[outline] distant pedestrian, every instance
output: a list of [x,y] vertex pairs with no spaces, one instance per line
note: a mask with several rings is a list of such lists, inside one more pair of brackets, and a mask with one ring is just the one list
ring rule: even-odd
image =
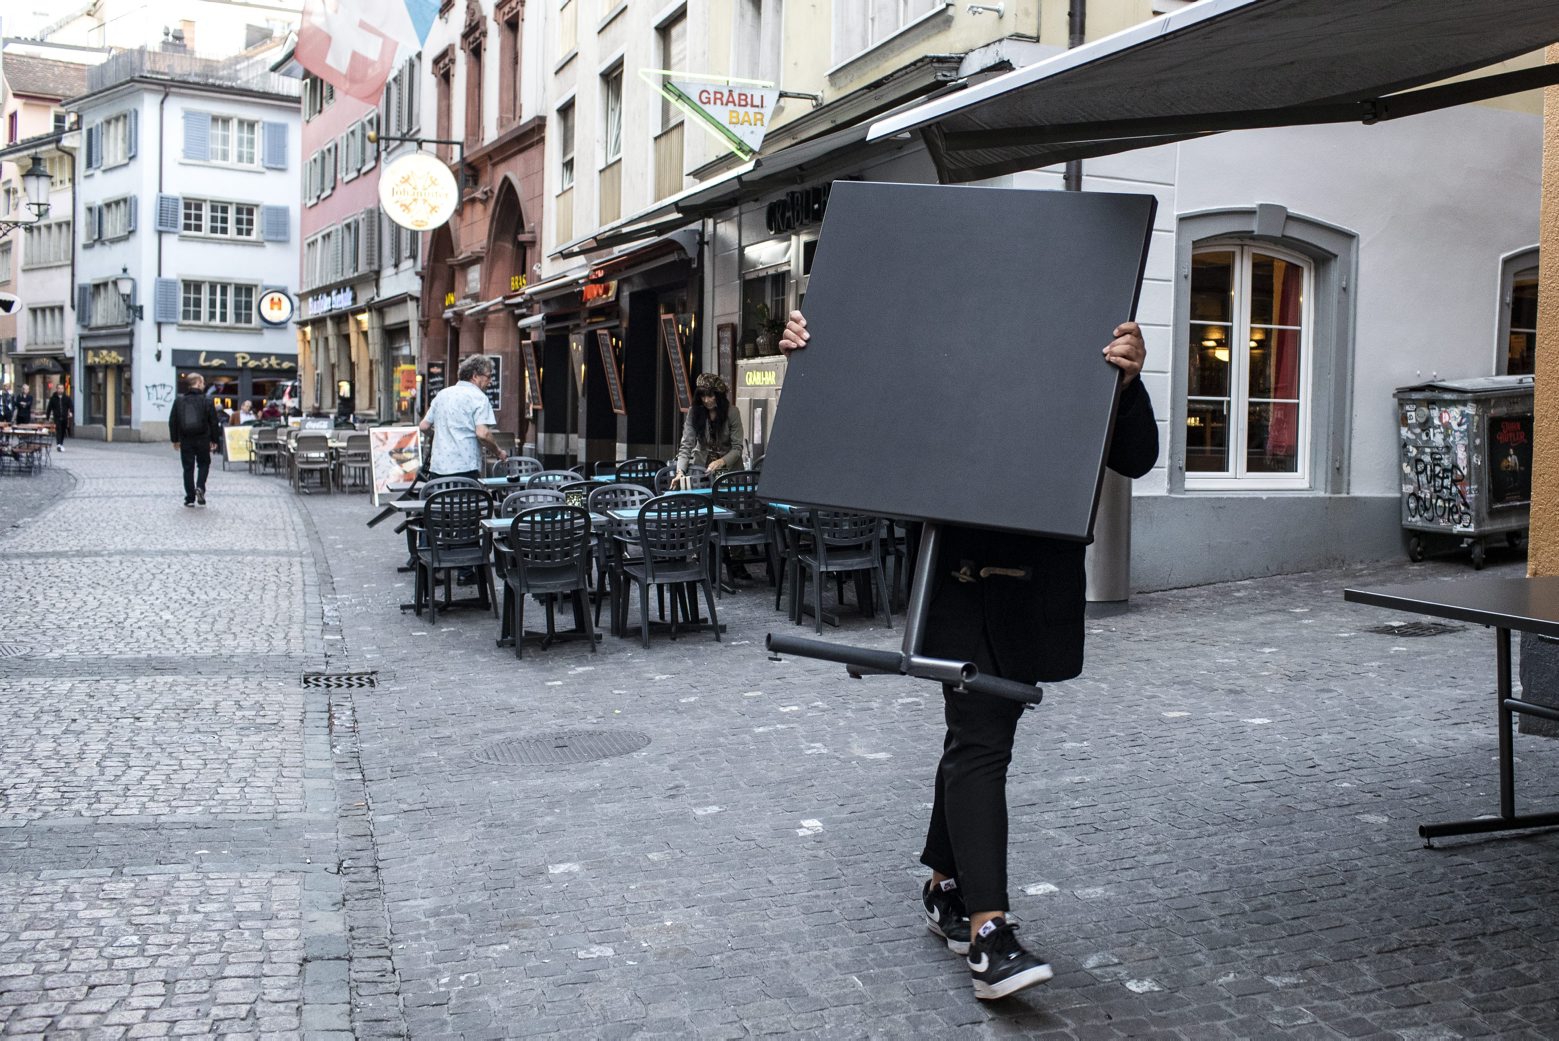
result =
[[15,396],[13,392],[11,383],[7,382],[0,386],[0,423],[8,423],[13,420],[15,408]]
[[29,387],[24,383],[16,394],[14,406],[14,422],[18,424],[30,424],[32,420],[32,412],[34,404],[34,397]]
[[238,415],[238,422],[240,425],[251,424],[257,421],[258,417],[254,410],[252,401],[247,399],[242,402]]
[[64,443],[73,415],[73,405],[72,396],[60,386],[56,385],[51,388],[51,394],[46,405],[46,417],[55,424],[56,445],[57,451],[64,451]]
[[280,420],[283,414],[279,404],[273,400],[265,403],[260,415],[260,419],[266,421],[273,421]]
[[211,454],[218,449],[221,427],[214,405],[205,394],[205,380],[201,374],[193,374],[187,378],[185,393],[176,400],[169,419],[169,429],[173,447],[180,452],[184,486],[184,507],[206,506],[206,484],[211,464]]

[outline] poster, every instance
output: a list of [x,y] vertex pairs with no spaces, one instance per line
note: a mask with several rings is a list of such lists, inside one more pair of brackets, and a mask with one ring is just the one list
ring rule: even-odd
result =
[[1489,469],[1489,510],[1529,506],[1531,499],[1533,426],[1533,415],[1490,415],[1488,419],[1486,447]]
[[224,458],[231,463],[247,463],[253,458],[251,436],[253,425],[224,427]]
[[613,412],[619,415],[626,415],[626,408],[621,381],[621,375],[617,363],[610,332],[605,329],[597,329],[596,334],[597,343],[605,374],[608,393]]
[[683,356],[677,327],[675,314],[663,312],[660,316],[661,337],[671,370],[678,409],[683,413],[689,412],[692,405],[686,362]]
[[422,456],[420,429],[414,426],[373,427],[368,431],[372,472],[372,501],[375,506],[380,506],[393,499],[414,480],[420,468]]
[[537,362],[536,351],[536,344],[526,340],[521,346],[527,379],[526,388],[529,411],[540,411],[542,407],[541,388],[541,379]]

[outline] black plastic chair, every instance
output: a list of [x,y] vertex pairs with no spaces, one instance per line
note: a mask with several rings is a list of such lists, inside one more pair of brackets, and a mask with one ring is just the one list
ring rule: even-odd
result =
[[279,433],[275,427],[255,427],[251,433],[251,445],[250,472],[253,473],[257,467],[262,475],[268,465],[278,476],[281,471],[281,451],[279,441]]
[[665,461],[644,457],[637,457],[617,464],[615,468],[617,483],[634,483],[649,489],[655,489],[657,472],[665,466]]
[[717,474],[712,483],[711,497],[714,505],[729,510],[732,516],[719,518],[715,521],[716,567],[722,562],[731,565],[730,550],[736,547],[761,547],[772,580],[776,572],[774,545],[767,523],[767,506],[757,495],[758,471],[744,470]]
[[549,487],[539,487],[519,490],[506,494],[499,508],[499,516],[511,517],[528,508],[539,505],[562,504],[566,502],[564,493],[560,489]]
[[811,512],[812,546],[796,552],[797,582],[794,591],[799,621],[800,605],[804,603],[806,579],[809,574],[814,583],[816,601],[814,615],[818,633],[823,629],[823,579],[825,575],[870,571],[886,628],[892,628],[889,598],[880,545],[881,520],[874,516],[837,510],[817,509]]
[[667,494],[673,491],[684,490],[688,488],[707,488],[711,486],[712,479],[705,468],[693,465],[684,476],[685,482],[683,488],[675,489],[671,487],[675,472],[675,467],[669,465],[658,470],[654,479],[656,494]]
[[528,488],[542,486],[553,486],[581,481],[582,475],[573,470],[565,469],[563,470],[543,470],[532,474],[525,478],[523,487]]
[[511,478],[525,478],[542,471],[546,468],[540,460],[529,456],[512,456],[501,462],[495,472]]
[[[699,583],[702,587],[716,641],[721,640],[709,572],[703,554],[707,553],[712,521],[712,503],[708,497],[688,494],[670,494],[649,499],[640,507],[637,519],[637,537],[642,559],[625,563],[621,571],[630,584],[637,583],[640,589],[641,633],[644,646],[649,648],[648,589],[652,585]],[[671,634],[676,639],[679,597],[671,596]]]
[[634,483],[614,483],[598,486],[588,493],[586,505],[589,512],[606,517],[605,526],[598,533],[596,557],[597,573],[596,622],[598,626],[602,593],[609,595],[612,601],[611,630],[615,634],[621,635],[625,608],[623,596],[625,588],[621,567],[625,560],[638,554],[637,537],[633,522],[619,520],[610,516],[610,510],[636,509],[651,497],[649,491]]
[[473,602],[490,609],[494,600],[481,521],[492,515],[492,500],[481,487],[453,487],[435,491],[425,501],[421,526],[422,543],[416,549],[417,569],[413,608],[420,617],[423,607],[428,607],[430,623],[436,623],[438,605],[435,588],[439,572],[444,573],[446,606],[453,604],[449,583],[450,571],[470,569],[478,585],[478,598]]
[[513,517],[502,552],[506,555],[503,601],[500,622],[500,641],[512,638],[517,658],[523,658],[525,599],[532,595],[546,598],[547,626],[546,647],[555,636],[555,598],[570,593],[575,615],[589,640],[592,654],[598,649],[591,614],[583,599],[588,587],[588,573],[591,557],[592,529],[589,512],[581,507],[552,504],[531,507]]

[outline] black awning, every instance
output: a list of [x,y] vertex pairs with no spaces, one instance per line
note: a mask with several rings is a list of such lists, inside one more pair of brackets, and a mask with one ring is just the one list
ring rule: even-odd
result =
[[1499,65],[1559,40],[1559,0],[1200,0],[1192,6],[879,121],[870,129],[872,141],[920,128],[944,182],[961,182],[1236,129],[1336,122],[1374,122],[1559,83],[1559,65],[1496,69],[1493,75],[1420,90],[1412,89]]

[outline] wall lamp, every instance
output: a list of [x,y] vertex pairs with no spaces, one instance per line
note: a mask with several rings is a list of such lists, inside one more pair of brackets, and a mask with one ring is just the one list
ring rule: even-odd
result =
[[973,15],[978,15],[984,13],[994,13],[999,18],[1003,18],[1005,13],[1005,2],[999,2],[994,4],[976,3],[971,3],[967,5],[967,12]]
[[114,278],[115,287],[121,298],[128,315],[135,320],[142,320],[144,313],[144,306],[131,303],[135,288],[135,278],[128,275],[127,267],[122,266],[121,275]]
[[21,177],[25,192],[27,209],[32,213],[31,219],[21,220],[0,220],[0,239],[17,228],[38,224],[46,217],[50,209],[49,196],[51,184],[51,176],[40,155],[34,154],[31,158],[31,165]]

